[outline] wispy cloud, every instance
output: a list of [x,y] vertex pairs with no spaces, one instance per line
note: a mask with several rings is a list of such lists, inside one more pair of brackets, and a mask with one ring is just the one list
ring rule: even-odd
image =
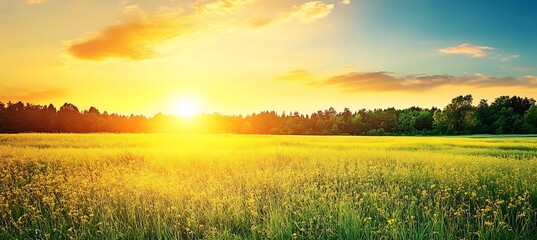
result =
[[[465,75],[459,76],[445,74],[433,75],[419,75],[397,76],[390,72],[379,71],[377,72],[353,72],[341,75],[325,78],[325,80],[305,83],[307,85],[318,87],[335,87],[347,92],[376,92],[395,91],[408,92],[428,90],[444,86],[468,86],[476,88],[505,87],[518,87],[537,88],[537,78],[534,76],[512,77],[503,77],[489,76],[482,74]],[[279,80],[289,80],[302,79],[304,75],[311,79],[319,78],[306,71],[293,71],[278,77]]]
[[241,9],[256,2],[258,0],[218,0],[210,2],[199,0],[195,3],[194,7],[198,12],[213,13],[222,15],[227,14],[232,14]]
[[521,56],[517,54],[513,54],[511,55],[504,56],[500,55],[498,56],[500,60],[500,61],[505,62],[509,61],[513,59],[519,58]]
[[30,5],[39,4],[45,2],[45,0],[26,0],[26,3]]
[[293,6],[292,10],[289,14],[290,17],[295,18],[305,23],[309,23],[319,19],[321,19],[329,15],[335,5],[331,4],[326,4],[320,1],[311,1],[303,4],[299,6]]
[[294,5],[290,11],[283,12],[271,18],[255,19],[251,24],[252,27],[263,27],[276,24],[286,22],[295,19],[303,23],[311,23],[315,21],[327,17],[331,13],[334,8],[334,4],[327,4],[321,1],[310,1],[298,6]]
[[308,81],[312,80],[313,76],[309,71],[305,70],[293,70],[281,75],[274,78],[274,80],[279,81]]
[[535,83],[535,79],[528,76],[520,77],[504,77],[488,76],[483,74],[479,74],[458,76],[444,74],[442,75],[414,75],[398,77],[388,72],[373,72],[369,73],[351,73],[330,78],[319,84],[326,86],[330,85],[338,87],[346,91],[416,91],[427,90],[443,86],[469,86],[478,88],[495,87],[512,87],[516,86],[521,87],[537,88],[537,84]]
[[136,11],[136,15],[132,19],[126,22],[113,25],[106,28],[102,31],[98,33],[92,33],[78,40],[72,41],[67,51],[73,56],[80,59],[97,61],[112,58],[124,58],[136,60],[150,58],[155,54],[154,50],[155,46],[173,38],[189,32],[194,28],[195,23],[192,18],[188,16],[180,17],[181,10],[178,8],[172,8],[164,9],[148,14],[140,10],[136,5],[124,7],[123,12],[131,14]]
[[349,0],[343,0],[339,3],[342,4],[347,5],[351,3],[351,1]]
[[354,72],[342,75],[335,76],[319,83],[320,86],[334,86],[340,88],[345,91],[412,91],[430,89],[441,85],[445,85],[455,81],[455,77],[448,75],[413,76],[398,77],[394,76],[389,72],[380,71],[378,72],[366,72],[364,73]]
[[468,43],[464,43],[455,47],[451,47],[440,49],[439,48],[439,52],[446,54],[458,54],[467,55],[476,58],[482,58],[487,56],[489,54],[485,51],[487,50],[491,50],[495,48],[493,48],[488,46],[481,46],[473,45]]
[[156,56],[156,48],[173,39],[204,35],[214,35],[220,33],[237,31],[251,27],[256,28],[266,26],[272,23],[286,19],[296,19],[304,23],[309,23],[327,16],[334,9],[334,4],[326,4],[321,1],[311,1],[298,6],[293,6],[289,12],[278,14],[273,18],[261,19],[245,26],[249,26],[244,28],[244,23],[252,20],[240,16],[240,11],[256,3],[257,0],[224,0],[204,1],[198,0],[194,5],[194,11],[184,14],[181,8],[177,7],[162,8],[152,13],[146,13],[135,5],[123,6],[122,12],[131,16],[130,20],[109,26],[97,33],[91,33],[77,40],[71,41],[68,45],[68,53],[78,59],[99,61],[111,58],[122,58],[136,60],[152,58]]
[[526,75],[528,76],[523,77],[533,84],[537,85],[537,76],[530,75]]

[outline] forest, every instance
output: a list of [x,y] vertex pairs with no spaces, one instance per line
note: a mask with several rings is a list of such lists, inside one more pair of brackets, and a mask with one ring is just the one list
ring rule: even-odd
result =
[[296,112],[279,114],[273,111],[265,111],[248,115],[199,114],[192,119],[185,120],[179,117],[166,115],[159,113],[152,117],[137,115],[128,116],[103,112],[94,107],[81,111],[74,104],[66,103],[58,109],[53,105],[37,105],[29,103],[16,102],[0,103],[0,133],[24,133],[28,132],[53,133],[143,133],[161,132],[264,134],[287,135],[366,135],[370,136],[399,135],[454,135],[477,134],[537,134],[537,110],[536,101],[532,98],[513,96],[500,96],[490,103],[484,99],[475,104],[472,95],[462,95],[452,99],[451,103],[441,109],[436,107],[428,108],[413,107],[402,109],[393,108],[351,111],[348,107],[339,112],[332,108],[306,115]]

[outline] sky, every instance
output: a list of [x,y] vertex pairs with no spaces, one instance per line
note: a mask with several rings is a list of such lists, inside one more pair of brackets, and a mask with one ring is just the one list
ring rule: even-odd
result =
[[537,3],[533,1],[393,0],[339,0],[335,1],[261,0],[120,0],[3,0],[0,6],[0,101],[19,101],[60,106],[66,101],[86,110],[92,105],[102,111],[152,116],[157,113],[178,114],[185,105],[197,112],[232,114],[248,114],[268,110],[308,113],[333,107],[340,111],[347,107],[352,110],[394,107],[444,107],[454,96],[472,94],[476,103],[481,99],[493,100],[501,94],[537,98]]

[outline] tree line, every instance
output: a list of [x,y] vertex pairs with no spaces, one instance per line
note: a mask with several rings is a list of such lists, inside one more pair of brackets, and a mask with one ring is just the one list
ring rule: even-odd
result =
[[319,135],[449,135],[472,134],[526,134],[537,133],[537,108],[535,99],[515,96],[500,96],[490,103],[484,99],[474,106],[472,95],[454,97],[450,104],[441,109],[435,107],[429,108],[412,107],[404,109],[389,108],[369,110],[363,109],[353,112],[347,107],[341,113],[332,108],[306,115],[296,112],[288,114],[269,111],[248,115],[199,114],[193,119],[186,120],[179,117],[165,115],[160,113],[150,118],[140,115],[132,115],[128,116],[101,112],[94,107],[81,111],[74,104],[66,103],[58,109],[53,105],[36,105],[29,103],[16,102],[0,103],[0,133],[42,132],[47,133],[95,133],[104,132],[117,133],[140,132],[171,132],[216,133]]

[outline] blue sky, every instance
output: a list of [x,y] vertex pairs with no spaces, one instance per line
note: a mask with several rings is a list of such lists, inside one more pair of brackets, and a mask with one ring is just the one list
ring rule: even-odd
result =
[[[537,3],[530,1],[433,1],[419,0],[397,1],[371,0],[369,1],[357,1],[352,6],[353,10],[347,12],[347,16],[353,18],[353,21],[347,21],[349,33],[346,41],[357,41],[359,50],[373,55],[380,52],[384,55],[374,59],[378,62],[384,61],[398,69],[378,69],[388,71],[400,70],[409,73],[435,73],[458,74],[465,72],[475,72],[498,75],[527,75],[529,71],[512,70],[518,67],[536,68],[537,64],[537,29],[535,25],[537,21]],[[469,58],[463,55],[453,55],[443,56],[438,54],[437,50],[444,47],[455,46],[463,43],[467,43],[494,48],[487,57],[478,59]],[[508,60],[501,61],[501,58],[519,54],[519,57]],[[363,45],[369,45],[368,50],[363,50]]]

